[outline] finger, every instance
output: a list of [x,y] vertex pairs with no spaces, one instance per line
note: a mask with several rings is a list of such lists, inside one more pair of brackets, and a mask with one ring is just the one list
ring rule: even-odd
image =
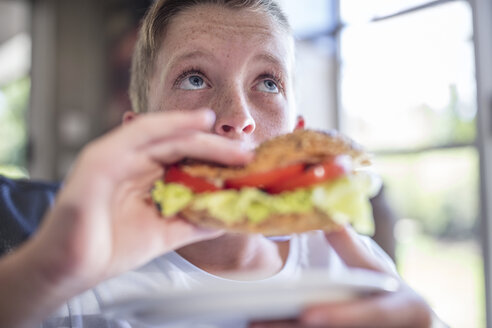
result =
[[376,327],[381,328],[383,327],[382,323],[388,323],[388,318],[384,317],[385,313],[380,310],[380,299],[376,300],[360,300],[356,302],[319,305],[314,306],[306,310],[301,316],[301,321],[307,326],[340,327]]
[[394,293],[387,293],[358,300],[347,302],[312,306],[306,310],[301,316],[300,320],[306,326],[341,327],[376,327],[380,328],[389,327],[430,327],[431,319],[431,313],[430,309],[425,302],[408,287],[402,285],[402,289]]
[[387,267],[380,262],[369,250],[360,237],[350,226],[345,226],[341,229],[324,234],[330,244],[347,266],[389,273],[394,273],[387,269]]
[[162,228],[163,236],[162,240],[166,243],[165,248],[171,246],[172,249],[177,249],[187,245],[201,241],[213,239],[217,238],[224,234],[225,230],[210,229],[201,227],[196,225],[181,217],[177,216],[176,217],[165,219]]
[[[111,272],[107,272],[108,277],[126,271],[144,264],[156,257],[160,256],[165,253],[196,242],[218,238],[225,232],[221,230],[206,229],[197,226],[180,217],[172,217],[164,219],[157,213],[153,215],[147,215],[139,220],[134,220],[130,222],[125,222],[126,227],[120,227],[119,232],[114,234],[114,244],[123,247],[120,249],[125,255],[126,263],[118,259],[118,263],[114,264]],[[139,233],[135,234],[138,229]]]
[[213,111],[209,109],[201,109],[192,111],[176,111],[149,113],[139,116],[134,120],[121,128],[107,138],[111,143],[124,145],[126,149],[136,149],[171,136],[188,131],[210,131],[215,120],[215,115]]
[[234,141],[220,136],[208,133],[196,132],[181,136],[171,139],[167,139],[165,142],[154,144],[144,150],[153,158],[159,162],[167,164],[175,162],[185,157],[210,161],[227,165],[239,165],[244,164],[251,160],[253,156],[252,152],[244,148],[238,141]]

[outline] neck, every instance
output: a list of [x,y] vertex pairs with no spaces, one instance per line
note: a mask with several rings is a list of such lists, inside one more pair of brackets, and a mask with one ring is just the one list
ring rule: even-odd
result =
[[285,263],[289,250],[289,242],[273,242],[260,235],[231,234],[227,234],[213,240],[204,241],[183,247],[177,251],[180,255],[193,264],[205,271],[222,277],[235,278],[243,280],[265,278],[273,275],[279,272]]

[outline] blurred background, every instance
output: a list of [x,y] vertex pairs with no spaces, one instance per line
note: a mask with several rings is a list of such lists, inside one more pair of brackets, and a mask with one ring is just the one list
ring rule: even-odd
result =
[[[410,285],[426,298],[439,316],[452,327],[486,327],[484,263],[485,257],[480,237],[485,228],[481,207],[481,184],[477,106],[476,51],[479,40],[474,34],[480,1],[450,0],[281,0],[281,4],[290,18],[297,41],[297,66],[296,87],[298,106],[309,128],[339,128],[375,154],[375,169],[384,179],[386,199],[384,205],[395,215],[386,234],[396,243],[395,258],[399,272]],[[122,112],[131,109],[127,92],[130,61],[139,21],[152,0],[52,0],[0,1],[0,175],[48,180],[62,180],[83,144],[120,124]]]

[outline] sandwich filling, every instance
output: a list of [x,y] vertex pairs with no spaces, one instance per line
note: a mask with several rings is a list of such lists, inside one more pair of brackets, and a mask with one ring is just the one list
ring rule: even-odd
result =
[[358,232],[371,235],[374,231],[371,206],[369,200],[379,189],[378,184],[373,176],[364,171],[358,171],[351,174],[303,188],[272,194],[257,188],[245,187],[238,189],[227,189],[210,192],[195,192],[190,188],[180,183],[168,183],[161,181],[156,182],[152,194],[153,200],[159,205],[161,213],[165,217],[173,216],[188,207],[196,211],[206,211],[217,219],[223,221],[225,225],[231,225],[246,220],[252,223],[260,223],[271,215],[295,213],[306,214],[315,211],[320,211],[339,224],[351,223]]

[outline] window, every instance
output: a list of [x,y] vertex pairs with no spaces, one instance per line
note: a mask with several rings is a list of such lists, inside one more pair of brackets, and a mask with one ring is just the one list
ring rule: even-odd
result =
[[295,86],[298,112],[304,116],[307,126],[311,128],[324,129],[335,127],[337,119],[336,82],[336,41],[334,32],[337,27],[337,11],[336,2],[332,0],[317,0],[309,1],[309,7],[304,2],[293,0],[281,0],[278,1],[287,15],[293,30],[296,41],[296,59]]
[[479,238],[480,181],[476,123],[477,109],[472,11],[469,2],[457,0],[365,0],[321,0],[305,2],[285,0],[280,1],[289,16],[297,39],[297,68],[296,83],[300,112],[306,116],[307,127],[324,128],[338,128],[375,154],[375,169],[383,177],[387,201],[397,214],[394,236],[396,243],[396,261],[399,272],[412,287],[425,297],[439,316],[452,327],[486,327],[483,261]]
[[29,8],[26,2],[20,1],[0,2],[0,175],[7,175],[13,177],[22,177],[27,175],[27,135],[26,118],[29,100],[30,82],[29,74],[31,62],[31,40],[28,32],[29,20]]
[[340,60],[340,129],[375,153],[376,168],[384,179],[390,202],[397,211],[399,219],[395,229],[397,244],[397,264],[400,273],[407,282],[428,300],[439,316],[452,327],[485,327],[485,310],[483,264],[479,238],[479,158],[476,146],[476,92],[472,13],[469,3],[465,1],[392,1],[377,0],[361,2],[340,0],[341,19],[344,24],[339,36]]

